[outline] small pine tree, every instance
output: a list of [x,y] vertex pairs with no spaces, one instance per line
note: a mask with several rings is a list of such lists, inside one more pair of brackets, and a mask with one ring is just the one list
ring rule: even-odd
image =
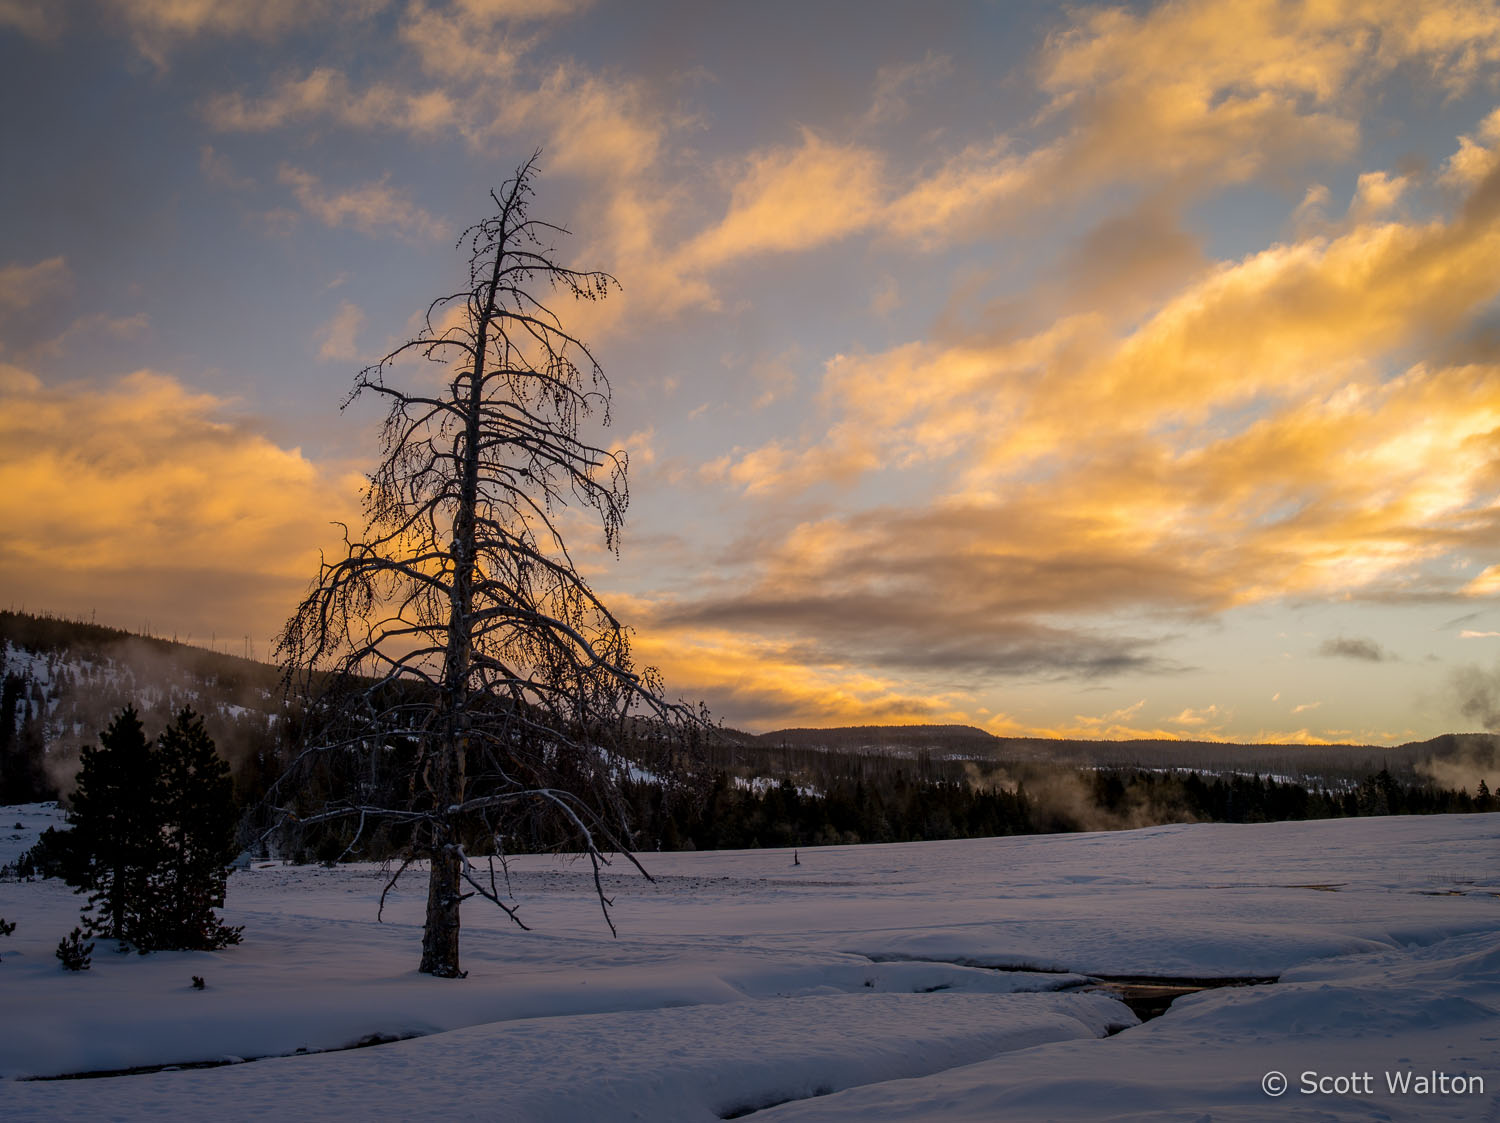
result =
[[83,749],[76,789],[72,796],[71,831],[64,836],[67,852],[63,877],[80,892],[90,892],[84,925],[89,936],[99,935],[139,945],[150,895],[150,879],[158,858],[159,833],[156,812],[156,763],[136,710],[127,706],[100,736],[100,745]]
[[0,918],[0,936],[7,937],[11,935],[15,930],[16,926],[15,922],[7,922],[4,918]]
[[212,911],[224,905],[229,864],[238,852],[235,839],[237,821],[229,766],[217,753],[200,717],[185,708],[157,741],[158,775],[157,808],[161,826],[160,859],[153,877],[152,945],[179,949],[214,950],[240,941],[240,929],[225,925]]
[[84,943],[82,929],[76,925],[69,936],[61,939],[55,953],[65,969],[76,972],[90,969],[91,957],[94,946],[93,942]]

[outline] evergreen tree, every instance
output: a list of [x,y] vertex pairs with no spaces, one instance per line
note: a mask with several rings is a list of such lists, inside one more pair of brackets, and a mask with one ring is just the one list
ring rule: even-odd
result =
[[20,713],[19,704],[25,692],[26,680],[23,676],[13,672],[6,672],[0,688],[0,756],[8,755],[15,737]]
[[239,942],[239,929],[228,927],[212,911],[223,906],[229,865],[237,852],[233,785],[228,764],[218,755],[200,716],[185,708],[158,739],[156,808],[160,831],[158,859],[152,878],[152,913],[149,938],[152,947],[210,950]]
[[159,829],[156,814],[156,762],[136,710],[127,706],[100,736],[100,745],[84,748],[70,815],[73,829],[65,836],[67,847],[64,876],[68,883],[90,894],[85,923],[88,935],[98,935],[140,945],[151,893],[151,876],[159,858]]
[[185,708],[153,747],[148,743],[137,712],[128,706],[100,737],[100,746],[84,749],[70,818],[74,829],[62,836],[66,844],[65,880],[90,894],[85,934],[114,938],[142,950],[220,948],[239,941],[239,930],[224,925],[212,912],[224,902],[228,863],[233,858],[236,817],[228,766],[217,754],[200,718]]
[[45,705],[34,710],[29,700],[31,684],[25,675],[7,672],[0,688],[0,803],[24,803],[57,797],[57,793],[45,771]]

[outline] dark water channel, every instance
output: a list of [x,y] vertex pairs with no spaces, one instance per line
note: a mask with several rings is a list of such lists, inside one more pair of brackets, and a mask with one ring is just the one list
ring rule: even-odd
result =
[[[1262,985],[1277,982],[1276,976],[1212,977],[1189,977],[1088,975],[1088,981],[1066,990],[1101,991],[1119,999],[1144,1023],[1163,1014],[1178,997],[1210,989]],[[774,1098],[766,1101],[735,1106],[720,1112],[719,1119],[739,1119],[791,1100]],[[1062,974],[1071,972],[1011,966],[996,970],[1042,974]],[[1121,1025],[1110,1027],[1107,1032],[1110,1036],[1133,1027]],[[832,1089],[822,1088],[813,1092],[812,1096],[827,1095]]]
[[1262,985],[1277,982],[1277,977],[1227,977],[1205,978],[1093,975],[1083,989],[1103,991],[1119,999],[1144,1023],[1165,1013],[1174,1000],[1184,995],[1217,988]]

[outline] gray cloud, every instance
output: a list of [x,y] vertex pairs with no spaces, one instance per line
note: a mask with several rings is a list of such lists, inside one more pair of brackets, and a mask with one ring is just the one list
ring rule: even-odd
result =
[[1343,636],[1326,640],[1319,646],[1318,653],[1326,657],[1346,658],[1371,662],[1382,662],[1390,660],[1392,656],[1383,649],[1373,640],[1365,638]]
[[1161,637],[1073,623],[1085,614],[1146,610],[1178,618],[1203,616],[1218,600],[1172,557],[1116,553],[1053,545],[1042,551],[1016,539],[1012,527],[1026,516],[1020,509],[967,508],[932,511],[881,511],[862,514],[837,522],[837,545],[806,549],[793,536],[748,584],[727,583],[660,608],[654,622],[671,627],[707,626],[736,629],[798,641],[798,656],[819,663],[854,663],[982,680],[990,676],[1102,677],[1127,672],[1167,672],[1181,669],[1155,653]]
[[971,605],[898,595],[889,598],[830,590],[818,595],[778,597],[754,593],[677,605],[663,613],[659,622],[674,626],[708,625],[766,633],[814,636],[818,639],[798,646],[799,656],[815,663],[857,662],[904,670],[1004,676],[1069,675],[1091,678],[1132,671],[1159,671],[1173,669],[1151,651],[1154,640],[1042,625],[1008,613],[999,605]]
[[1476,722],[1488,732],[1500,732],[1500,665],[1488,672],[1477,666],[1471,665],[1455,669],[1449,683],[1456,696],[1459,711],[1464,717]]

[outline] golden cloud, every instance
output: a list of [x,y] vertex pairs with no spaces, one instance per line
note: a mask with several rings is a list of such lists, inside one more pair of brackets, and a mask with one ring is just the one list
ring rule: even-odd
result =
[[964,722],[974,699],[946,694],[924,695],[913,690],[910,682],[873,673],[856,665],[809,665],[805,649],[724,629],[684,629],[654,625],[637,635],[634,646],[639,662],[659,668],[673,691],[690,698],[710,697],[737,722],[761,728],[848,723]]
[[[1394,0],[1324,4],[1250,0],[1159,4],[1141,15],[1120,8],[1084,9],[1041,52],[1041,86],[1052,100],[1040,123],[1062,121],[1060,136],[1023,152],[1005,135],[974,142],[899,185],[880,150],[831,141],[804,128],[799,144],[757,152],[744,162],[722,221],[693,238],[682,257],[698,269],[714,268],[744,255],[808,250],[858,231],[874,231],[928,245],[942,244],[1119,182],[1150,182],[1189,186],[1244,182],[1263,172],[1326,162],[1353,154],[1360,139],[1358,107],[1368,87],[1402,65],[1420,65],[1451,93],[1466,89],[1500,56],[1500,12],[1483,0],[1416,5]],[[1350,216],[1362,223],[1390,209],[1406,184],[1402,179],[1375,172],[1362,184]],[[905,70],[882,72],[877,108],[888,85],[911,76]],[[941,59],[911,72],[941,71]]]
[[1445,184],[1471,189],[1494,170],[1500,145],[1500,107],[1485,117],[1476,131],[1480,139],[1476,141],[1471,135],[1460,135],[1460,148],[1447,162],[1443,178]]
[[836,240],[873,223],[881,215],[882,173],[880,157],[858,146],[831,144],[805,128],[798,145],[754,153],[735,180],[727,214],[718,225],[704,232],[683,251],[685,258],[698,267],[711,268],[734,259],[767,252],[801,250]]
[[[1493,595],[1496,577],[1447,563],[1491,550],[1500,533],[1500,360],[1445,362],[1438,356],[1500,297],[1500,209],[1492,170],[1443,218],[1388,220],[1400,190],[1390,177],[1365,177],[1342,232],[1315,234],[1197,274],[1142,321],[1117,321],[1106,313],[1065,315],[1033,334],[1010,339],[907,343],[880,354],[835,356],[825,366],[823,394],[832,421],[802,447],[780,440],[712,464],[711,474],[752,496],[783,500],[842,473],[899,483],[904,469],[919,464],[941,481],[923,506],[885,505],[798,523],[783,533],[738,585],[696,593],[659,609],[661,619],[680,630],[734,628],[767,641],[799,642],[809,663],[873,666],[916,676],[1103,674],[1157,668],[1163,630],[1240,605],[1292,596],[1445,597]],[[1116,715],[1055,731],[1072,735],[1169,735]],[[1218,730],[1215,712],[1199,707],[1165,723]]]
[[278,629],[317,568],[319,544],[338,540],[330,520],[358,518],[358,480],[332,478],[295,449],[282,448],[246,422],[229,420],[229,402],[192,390],[170,376],[143,370],[101,385],[78,383],[48,385],[12,365],[0,368],[0,510],[8,531],[0,553],[0,576],[15,603],[82,613],[109,604],[121,624],[134,627],[149,618],[157,629],[269,637]]
[[[1500,565],[1493,565],[1488,567],[1463,586],[1462,592],[1467,596],[1480,597],[1494,596],[1500,593]],[[1466,631],[1462,633],[1465,638],[1471,638],[1496,635],[1500,633],[1487,632]]]
[[[1357,149],[1360,101],[1371,84],[1406,64],[1421,68],[1450,90],[1466,89],[1500,53],[1500,18],[1492,4],[1471,0],[1414,5],[1383,0],[1326,4],[1204,0],[1159,5],[1139,14],[1117,8],[1079,10],[1040,53],[1040,83],[1051,104],[1036,125],[1060,124],[1057,135],[1025,151],[1004,135],[985,137],[919,162],[804,128],[797,140],[729,161],[723,216],[695,233],[678,234],[692,199],[688,186],[664,170],[670,138],[695,121],[647,95],[645,83],[598,76],[573,61],[538,67],[528,20],[561,16],[580,6],[570,0],[524,6],[509,0],[465,0],[449,6],[408,5],[401,16],[401,38],[414,53],[425,84],[385,78],[356,89],[341,71],[325,66],[281,80],[260,99],[229,93],[208,104],[209,121],[222,129],[263,130],[321,117],[363,129],[454,130],[478,148],[500,135],[533,137],[547,149],[549,167],[580,175],[595,191],[589,257],[633,281],[625,298],[590,311],[598,329],[717,304],[709,275],[749,256],[812,250],[858,232],[940,246],[1122,181],[1188,186],[1242,182],[1265,170],[1326,162]],[[291,17],[285,4],[230,5],[152,0],[132,16],[141,26],[250,33],[283,26]],[[931,55],[877,74],[872,109],[860,127],[902,115],[908,93],[947,75],[951,62]],[[1377,173],[1363,185],[1350,217],[1364,223],[1394,206],[1405,181]],[[1469,154],[1459,154],[1452,174],[1475,174]]]
[[[1336,237],[1316,235],[1221,265],[1179,291],[1125,337],[1108,331],[1108,309],[1056,319],[1036,334],[998,342],[908,343],[874,356],[835,356],[825,367],[824,397],[841,416],[808,456],[833,457],[840,436],[879,453],[880,464],[966,453],[965,486],[981,490],[1032,463],[1068,453],[1080,428],[1096,436],[1143,433],[1165,426],[1178,434],[1162,447],[1186,452],[1225,415],[1249,409],[1256,417],[1275,401],[1299,401],[1379,383],[1394,352],[1432,345],[1458,331],[1500,292],[1500,278],[1490,264],[1500,256],[1500,208],[1486,203],[1499,172],[1476,185],[1458,216],[1448,221],[1364,223]],[[765,471],[741,473],[733,462],[724,471],[729,479],[764,481]],[[795,454],[778,447],[772,463],[783,476]],[[1117,277],[1116,291],[1129,292],[1130,270]],[[759,455],[753,450],[736,459],[750,468]]]
[[556,18],[574,13],[590,6],[593,0],[458,0],[458,5],[466,15],[478,22],[514,21],[533,21]]
[[1401,66],[1413,63],[1452,93],[1468,88],[1486,66],[1500,59],[1500,14],[1488,0],[1449,0],[1413,5],[1400,0],[1350,0],[1322,3],[1269,0],[1194,0],[1158,5],[1140,14],[1119,7],[1081,11],[1070,28],[1053,38],[1044,54],[1042,85],[1053,97],[1051,113],[1066,113],[1077,123],[1059,172],[1068,179],[1116,176],[1130,166],[1235,183],[1282,161],[1322,160],[1352,151],[1358,137],[1357,118],[1349,111],[1366,88]]

